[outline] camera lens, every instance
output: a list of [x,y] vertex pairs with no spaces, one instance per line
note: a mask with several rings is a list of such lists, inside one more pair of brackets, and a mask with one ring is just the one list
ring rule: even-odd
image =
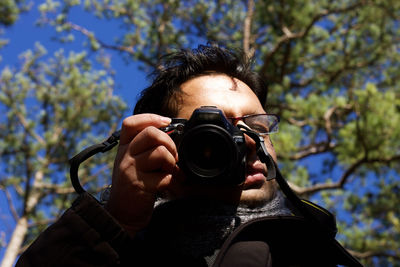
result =
[[221,172],[225,169],[228,162],[227,161],[225,153],[226,149],[225,146],[226,146],[224,137],[214,132],[206,132],[193,146],[193,152],[196,152],[191,154],[191,160],[193,167],[203,170],[212,174],[216,174]]
[[236,161],[235,145],[229,133],[224,129],[215,125],[206,124],[195,127],[188,132],[181,144],[182,151],[179,151],[180,159],[183,159],[182,166],[188,173],[204,179],[217,178],[225,175],[234,166],[230,166]]

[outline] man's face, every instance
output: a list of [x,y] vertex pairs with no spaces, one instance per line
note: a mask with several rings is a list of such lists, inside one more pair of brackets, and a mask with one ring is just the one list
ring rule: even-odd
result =
[[[211,74],[194,78],[185,82],[180,86],[183,92],[182,101],[177,117],[189,119],[195,109],[204,106],[215,106],[222,110],[226,117],[240,117],[246,115],[265,113],[263,108],[257,97],[251,89],[243,82],[237,79],[221,74]],[[276,185],[274,181],[266,181],[267,168],[258,158],[255,151],[255,144],[253,140],[246,136],[246,143],[248,147],[247,158],[246,175],[244,184],[239,188],[240,192],[240,202],[251,207],[258,206],[270,200],[274,195],[276,189]],[[271,155],[276,161],[276,155],[268,136],[265,139],[266,148]]]

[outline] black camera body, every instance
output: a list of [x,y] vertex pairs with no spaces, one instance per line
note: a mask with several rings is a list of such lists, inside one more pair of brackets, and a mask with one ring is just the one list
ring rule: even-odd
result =
[[179,158],[178,166],[182,169],[186,176],[189,183],[200,184],[225,185],[238,185],[244,182],[246,166],[246,146],[244,134],[240,129],[229,122],[221,110],[213,106],[203,106],[194,111],[189,120],[184,119],[174,118],[169,126],[161,129],[169,134],[177,146]]

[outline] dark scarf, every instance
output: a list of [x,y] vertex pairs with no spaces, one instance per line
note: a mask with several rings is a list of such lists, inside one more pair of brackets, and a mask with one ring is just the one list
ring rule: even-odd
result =
[[213,201],[201,199],[182,199],[171,201],[157,201],[152,220],[147,231],[160,242],[163,247],[172,248],[179,253],[196,258],[204,257],[210,265],[216,253],[227,237],[238,226],[253,219],[267,216],[288,215],[292,214],[285,204],[285,199],[279,191],[274,198],[263,206],[256,208],[250,208],[219,203]]

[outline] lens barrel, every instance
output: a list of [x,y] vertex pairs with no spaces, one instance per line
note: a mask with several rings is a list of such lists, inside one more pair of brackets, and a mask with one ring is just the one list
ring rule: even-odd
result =
[[237,162],[238,155],[236,145],[232,138],[231,134],[226,130],[219,126],[211,124],[201,124],[189,130],[182,139],[178,151],[180,159],[180,166],[185,172],[197,177],[205,182],[215,181],[229,175],[234,166]]

